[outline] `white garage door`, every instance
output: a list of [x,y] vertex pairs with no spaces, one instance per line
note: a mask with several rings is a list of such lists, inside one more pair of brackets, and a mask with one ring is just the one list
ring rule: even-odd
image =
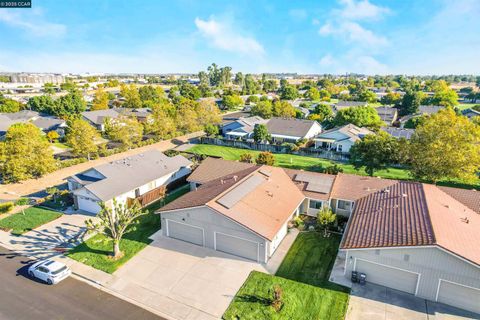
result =
[[442,280],[440,280],[440,284],[438,294],[437,301],[443,303],[459,308],[478,313],[480,314],[480,289],[476,289],[458,284]]
[[90,199],[77,197],[78,201],[78,208],[81,210],[92,213],[96,213],[100,212],[101,208],[97,202],[93,200]]
[[356,262],[356,271],[364,273],[367,275],[367,282],[369,282],[388,287],[413,294],[415,294],[418,278],[418,274],[409,272],[363,260],[357,259]]
[[204,232],[202,228],[183,223],[177,222],[170,220],[166,220],[167,236],[180,240],[181,240],[202,246],[204,245]]
[[235,255],[252,260],[258,261],[259,257],[259,243],[240,238],[227,235],[220,233],[215,233],[215,238],[216,244],[215,249],[220,251]]

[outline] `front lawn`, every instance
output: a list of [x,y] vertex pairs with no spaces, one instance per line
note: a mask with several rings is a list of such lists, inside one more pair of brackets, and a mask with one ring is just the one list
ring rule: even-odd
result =
[[111,239],[102,234],[97,234],[68,252],[69,257],[90,266],[108,273],[112,273],[150,243],[151,243],[150,236],[159,230],[160,226],[160,216],[154,213],[157,209],[181,196],[189,191],[189,185],[185,185],[173,191],[166,196],[164,200],[157,201],[145,208],[149,212],[139,218],[139,223],[135,225],[130,231],[126,233],[120,243],[120,247],[125,256],[115,261],[111,257],[113,243]]
[[20,212],[0,220],[0,228],[5,229],[12,229],[12,234],[19,235],[34,229],[42,225],[59,218],[62,214],[58,212],[43,208],[37,207],[30,207]]
[[[224,319],[304,319],[343,320],[348,304],[349,289],[329,282],[328,278],[337,253],[340,237],[336,236],[325,238],[319,233],[313,232],[299,234],[280,267],[275,276],[253,271],[237,293],[229,307],[223,316]],[[270,304],[275,284],[283,288],[283,308],[277,313]]]
[[[289,154],[274,154],[275,160],[275,165],[281,167],[295,169],[300,169],[308,171],[318,171],[322,168],[337,164],[342,168],[344,173],[347,173],[361,175],[368,175],[364,170],[356,170],[352,165],[319,158],[302,156]],[[203,154],[208,156],[221,157],[227,160],[240,160],[240,154],[249,153],[255,156],[261,152],[257,151],[236,148],[213,145],[201,144],[197,144],[186,151],[188,152],[198,154]],[[407,180],[412,178],[409,175],[408,170],[396,168],[391,168],[387,170],[382,170],[375,172],[375,176],[386,178]]]

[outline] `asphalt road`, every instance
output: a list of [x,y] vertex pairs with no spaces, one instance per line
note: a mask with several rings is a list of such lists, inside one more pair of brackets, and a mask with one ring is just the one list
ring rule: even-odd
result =
[[0,319],[47,319],[52,320],[69,319],[98,319],[154,319],[159,320],[163,319],[143,309],[93,287],[85,283],[72,278],[68,278],[56,285],[50,286],[38,281],[30,279],[27,273],[27,269],[34,262],[25,257],[19,256],[15,253],[0,247]]

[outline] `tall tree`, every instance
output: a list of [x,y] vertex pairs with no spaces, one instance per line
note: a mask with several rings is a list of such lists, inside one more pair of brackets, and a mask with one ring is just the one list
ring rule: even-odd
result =
[[146,127],[146,132],[154,134],[161,139],[166,139],[170,138],[174,136],[177,130],[175,122],[175,107],[169,102],[162,103],[156,104],[152,106],[152,121],[147,122]]
[[366,135],[362,140],[356,141],[350,150],[350,161],[354,166],[357,171],[364,166],[366,173],[373,177],[374,172],[386,168],[397,160],[396,156],[399,148],[398,140],[387,133],[383,131],[379,131],[377,135]]
[[315,101],[320,99],[320,95],[319,90],[315,87],[311,87],[305,92],[304,97],[307,99],[311,99],[309,100]]
[[137,223],[138,223],[138,218],[147,213],[146,211],[142,211],[137,202],[134,205],[129,207],[125,204],[118,203],[116,200],[113,200],[113,206],[111,207],[102,202],[100,205],[101,209],[95,220],[90,219],[85,222],[88,230],[96,231],[102,233],[112,239],[112,251],[114,259],[120,259],[123,255],[120,246],[124,234],[128,232],[129,227]]
[[142,103],[139,92],[134,84],[127,85],[125,84],[121,84],[120,87],[120,94],[125,100],[122,106],[126,108],[140,108],[142,104]]
[[374,108],[369,106],[361,106],[359,107],[352,107],[343,109],[338,111],[333,121],[334,125],[339,126],[345,125],[350,123],[360,127],[367,127],[375,130],[380,128],[384,124],[383,122]]
[[47,94],[54,94],[55,92],[55,85],[52,83],[44,83],[43,88],[43,92]]
[[264,143],[270,140],[270,135],[267,128],[265,124],[259,124],[254,127],[253,136],[254,141],[258,143]]
[[478,178],[477,174],[480,167],[480,126],[470,121],[465,117],[456,115],[454,111],[450,109],[445,109],[427,118],[424,123],[418,126],[410,142],[410,151],[411,171],[414,177],[428,180],[436,182],[444,178],[451,179],[461,179],[469,181],[473,181]]
[[290,102],[277,100],[273,104],[273,115],[276,117],[288,118],[292,118],[296,116],[296,109],[289,103]]
[[330,106],[325,104],[317,104],[311,114],[309,115],[316,116],[314,115],[318,116],[314,118],[310,117],[312,120],[316,120],[320,122],[322,122],[329,119],[333,116],[333,112]]
[[221,122],[221,118],[220,111],[218,107],[214,101],[207,100],[203,100],[196,104],[195,109],[197,116],[198,121],[201,126],[212,125],[219,125]]
[[27,103],[27,107],[31,110],[36,111],[42,113],[50,114],[54,114],[55,104],[55,102],[51,96],[47,95],[44,95],[40,96],[30,97]]
[[251,107],[251,114],[254,115],[262,117],[263,119],[267,119],[271,118],[273,113],[272,107],[272,102],[269,100],[262,100],[264,101],[260,101],[255,105]]
[[91,109],[90,108],[91,111],[98,110],[108,109],[109,97],[108,93],[104,90],[103,85],[98,85],[97,89],[95,92],[93,101]]
[[244,86],[244,76],[242,72],[237,72],[235,76],[234,83],[239,86],[242,87]]
[[78,90],[74,90],[69,92],[68,94],[61,97],[55,101],[55,106],[52,113],[56,116],[64,118],[72,116],[77,116],[81,113],[86,110],[86,104],[83,99],[82,95]]
[[418,113],[419,109],[419,107],[424,99],[425,98],[425,94],[423,92],[419,91],[407,91],[403,97],[400,109],[400,113],[403,115],[413,114]]
[[142,124],[137,121],[137,119],[129,117],[122,117],[115,119],[107,119],[106,121],[107,123],[105,132],[111,140],[122,143],[124,147],[130,148],[142,140],[143,134],[143,128]]
[[11,126],[7,131],[6,136],[1,148],[2,175],[5,182],[15,182],[32,178],[37,178],[56,169],[56,162],[53,156],[53,152],[49,147],[49,143],[38,128],[32,124],[28,123],[19,123]]
[[142,102],[151,101],[157,102],[161,99],[165,97],[165,93],[162,87],[158,86],[146,85],[148,86],[143,86],[138,89],[139,95]]
[[280,95],[282,100],[293,100],[297,98],[298,96],[298,91],[296,87],[291,85],[287,85],[281,88],[281,95]]
[[69,122],[69,129],[66,135],[66,142],[72,149],[72,153],[77,156],[81,156],[86,157],[90,159],[91,154],[98,152],[98,147],[96,143],[100,137],[100,136],[96,129],[87,122],[83,120],[79,119],[75,119]]
[[225,108],[229,110],[233,110],[243,105],[244,103],[243,99],[238,95],[234,94],[230,95],[224,95],[222,99],[222,103]]

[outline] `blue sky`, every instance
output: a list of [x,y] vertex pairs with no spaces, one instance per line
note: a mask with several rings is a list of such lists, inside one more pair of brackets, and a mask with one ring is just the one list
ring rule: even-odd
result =
[[233,67],[233,71],[252,72],[343,73],[352,72],[371,74],[480,74],[480,0],[383,0],[251,1],[129,0],[33,0],[33,9],[0,9],[0,71],[63,72],[128,72],[149,73],[194,72],[204,69],[212,62]]

